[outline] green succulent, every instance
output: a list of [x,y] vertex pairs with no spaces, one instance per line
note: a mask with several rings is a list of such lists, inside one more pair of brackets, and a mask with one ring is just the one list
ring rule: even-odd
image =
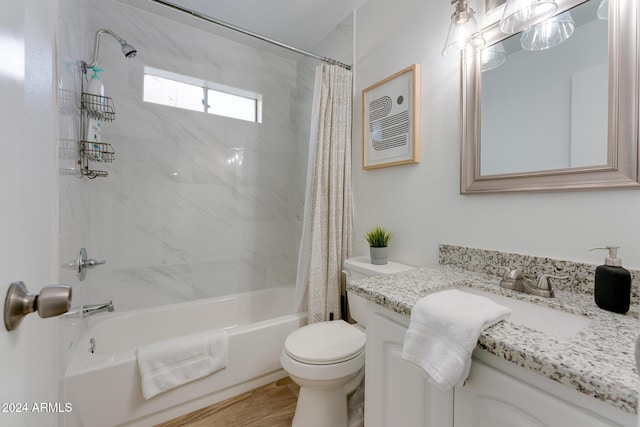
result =
[[365,238],[371,247],[387,247],[389,241],[391,237],[391,233],[382,227],[376,226],[365,234]]

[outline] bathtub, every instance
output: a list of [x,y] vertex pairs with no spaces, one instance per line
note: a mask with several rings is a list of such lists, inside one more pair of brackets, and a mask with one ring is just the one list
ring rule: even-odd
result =
[[[63,414],[64,427],[75,427],[151,426],[237,395],[286,376],[279,363],[280,352],[289,333],[307,323],[306,313],[292,313],[294,288],[282,287],[122,313],[106,313],[90,317],[87,330],[82,336],[65,373],[62,386],[63,401],[72,404],[72,411]],[[229,334],[229,362],[226,368],[216,373],[145,400],[142,394],[135,350],[139,346],[217,328],[225,328]],[[95,343],[94,354],[89,351],[91,337]]]

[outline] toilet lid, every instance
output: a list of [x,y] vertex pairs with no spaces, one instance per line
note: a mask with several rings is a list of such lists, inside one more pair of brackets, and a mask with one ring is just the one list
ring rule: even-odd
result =
[[331,364],[348,360],[358,355],[364,350],[365,342],[365,333],[342,320],[317,323],[305,326],[291,333],[285,341],[285,350],[290,357],[303,363],[316,364]]

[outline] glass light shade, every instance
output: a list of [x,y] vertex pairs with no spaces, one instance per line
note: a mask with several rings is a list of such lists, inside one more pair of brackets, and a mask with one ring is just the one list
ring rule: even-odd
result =
[[608,20],[609,18],[609,1],[607,0],[601,0],[601,1],[597,9],[597,17],[602,20]]
[[569,11],[567,11],[525,30],[522,34],[520,42],[523,49],[529,51],[540,51],[545,50],[560,44],[572,36],[575,28],[575,23]]
[[553,15],[557,9],[557,3],[553,0],[507,0],[502,18],[499,25],[500,30],[504,33],[509,34],[514,34],[545,20]]
[[454,51],[459,51],[463,50],[471,53],[485,45],[485,41],[474,17],[474,12],[471,8],[461,11],[457,11],[452,15],[449,30],[442,54],[444,57]]
[[481,72],[492,70],[502,65],[505,61],[507,56],[503,43],[500,42],[482,49],[480,57],[481,65]]

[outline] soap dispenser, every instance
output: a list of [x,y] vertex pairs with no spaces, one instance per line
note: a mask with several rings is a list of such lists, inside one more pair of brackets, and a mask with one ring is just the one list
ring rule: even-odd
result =
[[93,67],[93,74],[87,86],[87,93],[92,94],[98,96],[104,96],[105,92],[104,91],[104,86],[100,78],[99,73],[103,71],[103,69],[97,67]]
[[629,271],[622,267],[621,259],[617,257],[617,249],[620,247],[610,246],[594,248],[590,250],[601,249],[609,250],[609,255],[605,260],[605,264],[597,267],[595,271],[595,281],[594,296],[596,304],[602,309],[623,314],[629,310],[630,302],[631,280],[631,276]]
[[[97,67],[92,68],[93,74],[86,88],[86,93],[94,96],[90,97],[88,101],[91,108],[100,115],[103,111],[104,105],[104,86],[100,78],[100,73],[104,70]],[[91,160],[97,161],[101,161],[100,153],[101,149],[97,143],[101,142],[101,122],[97,118],[91,117],[88,121],[85,140],[89,142],[94,143],[91,150],[89,151]]]

